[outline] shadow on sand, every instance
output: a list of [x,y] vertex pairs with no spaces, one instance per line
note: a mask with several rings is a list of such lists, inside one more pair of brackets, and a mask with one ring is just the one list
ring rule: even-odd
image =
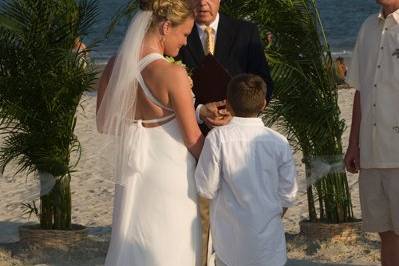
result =
[[89,237],[76,246],[68,248],[63,247],[61,248],[54,247],[50,248],[44,248],[38,245],[28,245],[20,242],[10,241],[15,239],[18,241],[18,228],[21,224],[10,222],[0,222],[0,235],[3,235],[3,229],[10,233],[5,237],[3,236],[0,240],[8,240],[6,241],[0,241],[0,265],[16,265],[16,266],[41,264],[45,265],[68,266],[86,266],[103,265],[106,253],[108,248],[111,230],[111,227],[89,227]]
[[325,263],[315,262],[311,262],[304,260],[289,260],[285,266],[375,266],[377,265],[367,264],[369,265],[361,264],[343,264]]

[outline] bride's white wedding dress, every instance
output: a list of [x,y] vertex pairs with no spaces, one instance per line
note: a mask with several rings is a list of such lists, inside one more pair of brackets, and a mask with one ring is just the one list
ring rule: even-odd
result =
[[[107,266],[195,266],[200,264],[200,224],[197,209],[197,198],[194,177],[196,163],[195,159],[189,152],[184,144],[182,135],[173,114],[167,117],[152,120],[140,121],[131,125],[132,132],[131,137],[132,149],[136,149],[132,158],[128,158],[128,162],[121,173],[126,176],[127,183],[123,186],[116,186],[114,205],[114,210],[111,241],[105,264]],[[170,111],[174,111],[162,104],[152,95],[143,80],[140,73],[137,78],[141,88],[149,100],[160,107]],[[139,64],[142,71],[148,64],[165,57],[159,54],[150,54],[142,59]],[[169,121],[160,126],[147,128],[141,124]],[[140,143],[135,142],[136,135],[140,134]],[[136,165],[140,163],[140,173],[136,173],[137,169]]]

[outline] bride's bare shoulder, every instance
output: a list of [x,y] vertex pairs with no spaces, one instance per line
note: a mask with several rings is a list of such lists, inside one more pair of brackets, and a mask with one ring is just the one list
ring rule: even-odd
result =
[[186,85],[188,82],[188,75],[186,70],[183,66],[176,64],[170,63],[166,61],[163,61],[160,66],[159,71],[160,77],[162,81],[163,82],[167,84],[171,83],[175,85],[178,84]]

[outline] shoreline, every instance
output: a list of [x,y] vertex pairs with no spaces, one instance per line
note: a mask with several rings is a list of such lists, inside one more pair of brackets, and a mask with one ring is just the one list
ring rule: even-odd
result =
[[[335,59],[339,57],[341,57],[350,62],[350,61],[352,57],[352,51],[346,51],[346,49],[343,53],[341,52],[331,52],[332,58]],[[92,58],[94,65],[100,68],[104,68],[111,56],[110,57],[106,59],[102,58]]]

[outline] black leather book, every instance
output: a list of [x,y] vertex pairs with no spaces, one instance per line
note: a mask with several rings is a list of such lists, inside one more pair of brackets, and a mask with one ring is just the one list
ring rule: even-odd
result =
[[226,99],[227,86],[232,77],[227,71],[217,60],[214,56],[209,54],[210,55],[205,56],[200,64],[197,68],[193,70],[192,78],[193,82],[193,91],[196,96],[196,104],[204,104],[224,100]]

